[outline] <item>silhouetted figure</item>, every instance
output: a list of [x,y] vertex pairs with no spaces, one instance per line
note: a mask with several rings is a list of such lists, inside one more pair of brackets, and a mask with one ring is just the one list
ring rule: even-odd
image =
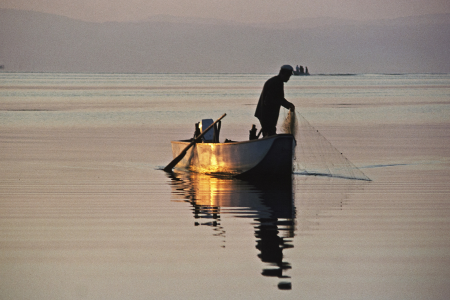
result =
[[279,115],[280,107],[282,106],[295,112],[295,106],[284,98],[284,83],[288,82],[293,72],[292,66],[288,65],[282,66],[278,75],[273,77],[266,81],[263,88],[255,113],[255,117],[259,118],[262,128],[263,137],[274,135],[276,134],[276,127]]
[[304,74],[305,72],[303,66],[300,66],[300,74]]
[[309,72],[307,67],[305,67],[305,74],[308,74],[309,76]]

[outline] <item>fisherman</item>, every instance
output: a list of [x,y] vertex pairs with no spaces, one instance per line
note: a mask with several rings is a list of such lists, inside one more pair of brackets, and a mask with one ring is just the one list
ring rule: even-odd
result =
[[264,85],[255,113],[255,117],[259,118],[262,128],[263,137],[274,135],[276,134],[276,127],[279,115],[280,105],[295,112],[295,106],[284,98],[284,83],[288,82],[293,72],[292,66],[288,65],[283,65],[280,70],[279,74],[267,80]]

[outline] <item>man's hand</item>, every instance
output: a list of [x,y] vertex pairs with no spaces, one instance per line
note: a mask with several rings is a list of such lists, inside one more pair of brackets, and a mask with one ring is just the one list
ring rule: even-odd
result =
[[290,111],[295,112],[295,105],[291,103],[290,104],[290,109],[289,107]]

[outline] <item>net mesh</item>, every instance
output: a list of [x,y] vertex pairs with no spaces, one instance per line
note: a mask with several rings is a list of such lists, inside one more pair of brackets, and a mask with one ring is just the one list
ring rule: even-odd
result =
[[282,125],[282,132],[292,134],[296,137],[297,144],[295,153],[294,174],[305,175],[325,176],[349,179],[370,181],[370,178],[368,177],[350,161],[337,149],[317,130],[299,113],[289,111]]

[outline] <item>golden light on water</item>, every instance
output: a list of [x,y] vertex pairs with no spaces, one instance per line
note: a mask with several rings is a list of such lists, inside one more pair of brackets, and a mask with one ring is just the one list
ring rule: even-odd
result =
[[196,174],[195,179],[196,183],[195,186],[196,194],[198,198],[197,204],[203,206],[227,206],[227,203],[224,203],[222,193],[230,188],[231,188],[231,182],[228,180],[220,179],[206,175],[200,174]]

